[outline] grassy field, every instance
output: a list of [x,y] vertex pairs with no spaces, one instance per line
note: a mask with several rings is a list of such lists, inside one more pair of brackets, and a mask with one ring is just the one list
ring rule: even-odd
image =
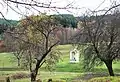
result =
[[13,67],[17,67],[16,59],[15,58],[13,54],[9,53],[0,53],[0,68],[3,67],[4,68],[5,66],[5,68],[9,67],[9,68]]
[[[82,75],[83,73],[84,75],[84,71],[82,67],[83,66],[81,62],[82,62],[82,58],[80,58],[80,63],[75,63],[77,64],[71,63],[69,61],[69,53],[70,51],[73,47],[70,45],[61,45],[57,47],[58,51],[59,49],[61,53],[62,53],[61,58],[59,62],[57,62],[54,72],[50,72],[44,69],[44,67],[41,68],[42,71],[39,71],[38,79],[39,78],[40,78],[44,81],[45,81],[50,78],[57,80],[61,79],[62,80],[68,80],[66,81],[70,82],[68,81],[74,78],[81,77]],[[13,54],[9,53],[0,53],[0,76],[5,76],[15,74],[20,72],[29,73],[29,71],[24,71],[21,69],[17,67],[17,63],[15,58]],[[105,72],[108,73],[105,65],[101,65],[103,66],[99,66],[97,67],[93,70],[90,72],[97,73],[95,72],[102,73],[102,72],[105,73]],[[114,61],[113,66],[113,68],[116,73],[120,73],[120,62],[116,62],[116,64]],[[12,81],[15,82],[29,82],[29,79],[27,78],[25,79],[19,79]]]
[[[84,71],[82,67],[83,67],[82,63],[82,59],[80,56],[80,63],[70,63],[69,60],[69,56],[70,50],[73,48],[71,47],[73,46],[69,45],[60,46],[62,45],[58,46],[58,49],[62,52],[62,56],[61,59],[63,60],[59,60],[61,61],[57,63],[56,67],[56,71],[63,72],[75,72],[84,73]],[[101,65],[103,66],[94,67],[96,68],[93,70],[90,71],[92,72],[107,72],[107,69],[105,65]],[[118,62],[113,62],[113,67],[114,71],[118,73],[119,71],[120,73],[120,61],[116,61]]]

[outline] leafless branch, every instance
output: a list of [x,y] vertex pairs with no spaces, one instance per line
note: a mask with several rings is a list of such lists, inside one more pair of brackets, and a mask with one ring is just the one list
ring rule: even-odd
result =
[[[36,7],[40,7],[40,8],[53,8],[53,9],[81,9],[81,8],[77,8],[77,7],[57,7],[57,6],[49,6],[49,4],[47,6],[46,5],[43,5],[44,3],[39,3],[39,4],[35,3],[33,5],[32,3],[19,2],[20,1],[6,0],[13,3],[12,3],[21,4],[21,5],[27,5],[27,6],[36,6]],[[40,5],[39,5],[40,4]]]

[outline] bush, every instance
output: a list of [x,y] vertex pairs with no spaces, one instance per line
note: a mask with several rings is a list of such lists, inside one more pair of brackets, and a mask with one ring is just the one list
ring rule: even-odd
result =
[[118,76],[114,77],[100,77],[91,79],[87,82],[120,82],[120,76],[116,77]]
[[17,79],[28,78],[30,77],[30,74],[24,73],[20,72],[22,73],[17,73],[10,76],[14,79]]

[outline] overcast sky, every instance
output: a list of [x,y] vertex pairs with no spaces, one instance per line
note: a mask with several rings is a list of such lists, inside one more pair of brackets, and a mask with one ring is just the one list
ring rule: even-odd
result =
[[[95,10],[96,8],[98,9],[96,10],[98,10],[110,7],[110,3],[111,5],[110,1],[112,0],[53,0],[52,1],[52,2],[51,6],[55,6],[64,7],[70,3],[73,3],[71,4],[75,7],[81,8],[82,9],[75,10],[71,9],[67,11],[68,10],[57,10],[58,12],[55,11],[50,9],[44,9],[40,8],[38,9],[42,12],[45,12],[49,14],[57,14],[59,12],[61,14],[73,14],[75,16],[79,16],[83,14],[88,8],[91,10]],[[8,11],[7,12],[7,8],[4,6],[0,4],[0,10],[8,20],[9,19],[17,20],[21,19],[21,15],[18,14],[9,8],[8,7]],[[19,7],[21,11],[21,12],[26,14],[26,10],[21,7]],[[50,0],[48,1],[48,0],[41,0],[45,2],[46,3],[50,2],[49,1],[51,1],[51,0]],[[35,10],[34,13],[33,12],[29,12],[29,14],[34,14],[37,13]],[[15,6],[16,6],[14,3],[13,7],[15,10]],[[2,17],[0,14],[0,18]],[[100,8],[99,5],[101,4]],[[2,1],[0,0],[0,1],[1,3]],[[17,10],[18,12],[20,11],[18,10]],[[46,2],[44,1],[47,1],[47,2]],[[102,3],[103,2],[105,3]],[[98,8],[97,7],[99,7],[99,8]]]

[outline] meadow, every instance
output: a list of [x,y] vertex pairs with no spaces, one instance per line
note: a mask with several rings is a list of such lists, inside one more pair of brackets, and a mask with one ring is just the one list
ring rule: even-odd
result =
[[[71,45],[61,45],[56,48],[62,53],[60,58],[59,62],[56,63],[55,70],[54,69],[51,73],[48,69],[47,71],[44,66],[40,69],[39,73],[37,78],[40,78],[43,82],[47,82],[47,80],[51,78],[55,80],[57,80],[61,82],[72,82],[70,81],[79,82],[83,82],[83,79],[84,81],[87,77],[91,77],[86,75],[90,74],[106,74],[108,73],[105,65],[100,66],[96,67],[95,68],[95,69],[88,72],[85,72],[83,68],[82,59],[80,56],[80,62],[78,63],[70,63],[69,60],[69,56],[70,50],[74,47]],[[9,53],[0,53],[0,79],[9,76],[23,74],[23,73],[27,75],[29,74],[29,70],[25,70],[17,66],[17,61],[14,56],[13,54]],[[117,62],[113,62],[113,66],[114,72],[118,74],[119,72],[120,74],[120,63],[118,60]],[[26,78],[26,77],[22,79],[12,79],[12,82],[29,82],[30,78]],[[96,78],[102,81],[99,82],[105,82],[106,82],[106,78],[108,81],[109,79],[113,81],[109,81],[111,82],[115,82],[114,79],[114,77],[107,77],[107,76],[103,78]],[[90,80],[90,82],[98,82],[97,80],[93,78],[93,79]],[[117,81],[119,82],[120,80],[119,78],[118,80],[115,81],[117,82]],[[120,77],[118,77],[116,75],[115,79]],[[85,79],[83,78],[86,77]],[[94,77],[94,75],[92,76]],[[100,75],[96,75],[98,76]]]

